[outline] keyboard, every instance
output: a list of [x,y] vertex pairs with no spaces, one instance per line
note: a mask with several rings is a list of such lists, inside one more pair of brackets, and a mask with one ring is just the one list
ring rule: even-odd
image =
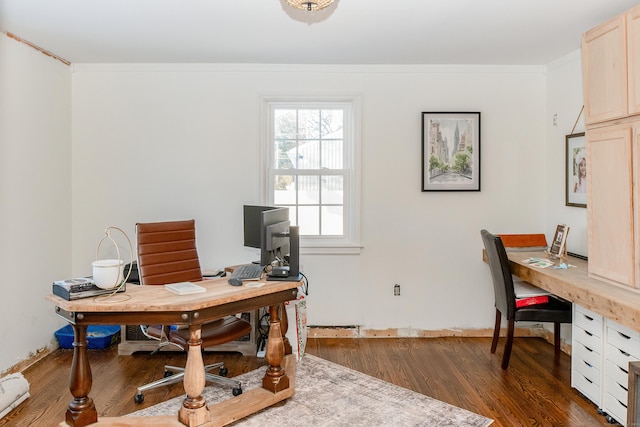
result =
[[247,264],[236,267],[229,277],[244,280],[258,280],[262,278],[263,268],[259,264],[255,264]]

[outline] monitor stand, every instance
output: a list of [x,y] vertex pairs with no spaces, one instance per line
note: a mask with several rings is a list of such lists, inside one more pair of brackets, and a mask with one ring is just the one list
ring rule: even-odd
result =
[[297,276],[293,275],[284,277],[272,276],[267,275],[267,281],[285,281],[289,282],[296,281],[301,281],[302,279],[302,274],[298,274]]

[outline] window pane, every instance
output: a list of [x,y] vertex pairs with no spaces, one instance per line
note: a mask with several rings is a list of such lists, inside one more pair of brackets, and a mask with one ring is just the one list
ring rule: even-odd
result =
[[302,169],[320,169],[320,142],[317,140],[311,140],[313,141],[304,142],[300,144],[297,157],[297,168]]
[[338,140],[330,141],[324,140],[322,143],[322,168],[329,169],[343,169],[343,140]]
[[275,163],[274,167],[277,169],[289,169],[296,168],[296,140],[276,140],[275,145]]
[[342,176],[322,176],[322,203],[324,204],[343,205],[343,182],[344,180]]
[[312,235],[316,236],[319,235],[319,220],[320,222],[319,207],[317,206],[299,206],[298,208],[299,218],[298,222],[300,227],[300,235]]
[[343,235],[343,206],[323,206],[321,209],[322,214],[321,217],[322,218],[321,225],[322,235]]
[[295,176],[289,175],[276,175],[274,182],[274,204],[279,205],[296,204],[296,195]]
[[320,111],[316,109],[312,110],[298,110],[298,135],[297,135],[299,139],[315,139],[319,138],[320,133],[319,129],[320,117]]
[[321,135],[323,139],[343,139],[343,130],[344,114],[343,110],[321,110]]
[[297,117],[295,109],[286,110],[282,109],[276,109],[274,112],[274,135],[275,139],[295,139],[297,135]]
[[316,205],[320,203],[320,184],[319,186],[320,176],[298,176],[298,204],[305,204],[307,205],[312,204]]

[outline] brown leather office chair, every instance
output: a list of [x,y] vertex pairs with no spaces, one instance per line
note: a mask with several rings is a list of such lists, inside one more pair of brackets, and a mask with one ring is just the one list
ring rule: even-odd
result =
[[516,299],[513,280],[509,262],[503,241],[500,236],[493,235],[486,230],[482,230],[481,235],[489,263],[494,287],[496,314],[491,353],[495,353],[500,333],[501,319],[504,314],[508,322],[507,337],[501,365],[502,369],[507,369],[509,362],[513,341],[515,324],[516,321],[554,322],[554,344],[556,356],[560,355],[560,324],[572,322],[572,304],[551,294],[547,303],[522,307],[516,307]]
[[[140,223],[136,224],[138,263],[138,268],[141,285],[145,286],[181,282],[195,282],[203,280],[196,245],[194,220],[148,223]],[[251,329],[250,323],[234,316],[228,317],[204,324],[201,331],[202,349],[233,341],[250,333]],[[159,350],[163,347],[171,345],[183,351],[188,350],[189,328],[173,328],[167,325],[144,325],[140,327],[146,336],[159,341]],[[139,387],[134,399],[136,403],[141,403],[144,399],[142,391],[182,381],[184,374],[184,368],[165,366],[165,377],[156,381]],[[205,366],[207,381],[233,385],[233,395],[239,395],[242,391],[240,382],[223,377],[227,373],[222,362]],[[211,374],[209,370],[220,369],[220,375]]]

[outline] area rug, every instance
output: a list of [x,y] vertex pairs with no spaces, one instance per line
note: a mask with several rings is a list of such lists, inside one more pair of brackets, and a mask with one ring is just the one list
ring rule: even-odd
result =
[[[487,418],[418,393],[386,382],[311,355],[305,355],[296,367],[295,394],[284,405],[271,407],[234,423],[233,426],[251,427],[278,426],[348,427],[361,426],[458,426],[481,427],[489,426],[493,421]],[[148,416],[176,414],[184,398],[178,397],[131,414],[128,416]],[[260,386],[266,366],[237,377],[246,391]],[[230,389],[218,386],[210,386],[205,388],[203,395],[209,404],[215,403],[231,398]]]

